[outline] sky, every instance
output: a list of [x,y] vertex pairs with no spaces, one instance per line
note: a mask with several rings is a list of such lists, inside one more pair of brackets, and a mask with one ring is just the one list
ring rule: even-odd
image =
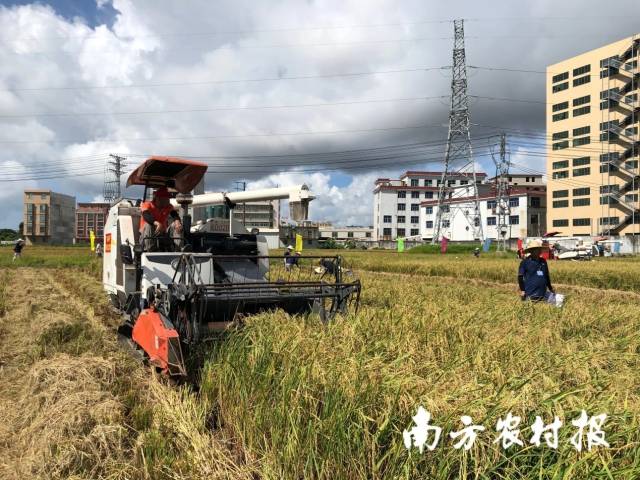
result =
[[194,0],[179,2],[160,0],[0,1],[0,200],[5,207],[0,215],[0,228],[17,228],[21,218],[23,189],[42,188],[73,195],[80,201],[101,200],[105,164],[111,152],[126,156],[129,171],[151,154],[184,156],[208,162],[207,191],[233,191],[235,180],[247,181],[247,188],[306,183],[317,197],[310,206],[310,218],[347,226],[372,224],[373,183],[379,177],[397,178],[404,170],[441,170],[447,129],[454,18],[464,18],[469,84],[471,128],[477,170],[494,173],[489,148],[499,133],[506,130],[514,167],[544,172],[544,69],[560,60],[640,32],[637,0],[581,0],[518,2],[512,0],[443,2],[430,0]]

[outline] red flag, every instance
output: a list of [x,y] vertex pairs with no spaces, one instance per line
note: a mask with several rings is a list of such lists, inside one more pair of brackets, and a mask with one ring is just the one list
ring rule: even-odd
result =
[[441,254],[445,254],[447,250],[448,242],[448,238],[443,236],[440,246],[441,246]]

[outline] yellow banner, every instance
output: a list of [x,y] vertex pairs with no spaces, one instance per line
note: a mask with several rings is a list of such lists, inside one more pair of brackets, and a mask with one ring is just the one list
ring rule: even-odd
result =
[[93,253],[95,250],[95,234],[93,230],[91,230],[90,233],[90,248]]
[[303,248],[303,238],[301,235],[297,234],[296,233],[295,242],[295,250],[298,252],[302,252]]

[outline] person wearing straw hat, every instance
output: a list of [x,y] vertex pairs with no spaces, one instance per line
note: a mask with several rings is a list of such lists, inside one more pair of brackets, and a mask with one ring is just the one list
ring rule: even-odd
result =
[[289,245],[286,249],[284,253],[284,258],[285,270],[290,271],[297,260],[296,259],[293,254],[293,250],[294,250],[293,246]]
[[24,239],[20,238],[16,241],[16,243],[13,249],[14,254],[13,257],[12,262],[13,262],[17,259],[21,258],[22,249],[23,249],[25,244]]
[[542,240],[533,239],[527,243],[525,250],[524,248],[525,257],[520,264],[518,274],[518,282],[520,290],[520,294],[523,300],[544,301],[548,299],[548,292],[556,294],[551,284],[550,276],[547,263],[545,259],[540,256],[544,249],[549,249],[548,245],[543,244]]

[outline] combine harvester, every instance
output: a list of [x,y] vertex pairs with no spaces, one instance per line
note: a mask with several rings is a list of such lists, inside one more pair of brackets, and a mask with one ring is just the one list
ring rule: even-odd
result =
[[[216,331],[224,331],[234,322],[246,316],[273,309],[281,309],[291,314],[318,313],[323,321],[329,321],[338,313],[345,313],[353,302],[357,308],[361,289],[360,280],[345,281],[346,272],[339,257],[302,257],[296,259],[295,272],[285,267],[283,256],[269,256],[266,239],[255,229],[250,232],[233,217],[233,207],[239,202],[288,199],[292,218],[297,221],[307,219],[309,202],[314,198],[305,185],[245,192],[189,194],[203,177],[207,169],[207,164],[169,157],[151,157],[130,174],[127,185],[144,185],[143,200],[119,199],[110,209],[104,231],[103,283],[112,303],[125,319],[117,331],[123,339],[160,371],[173,376],[187,375],[183,354]],[[184,245],[177,249],[173,240],[169,242],[173,251],[142,251],[139,228],[141,216],[140,202],[146,199],[150,188],[166,187],[175,192],[174,205],[180,205],[184,237],[176,240]],[[228,205],[231,213],[229,219],[213,219],[191,228],[189,206]],[[299,265],[304,262],[309,268],[303,272]]]

